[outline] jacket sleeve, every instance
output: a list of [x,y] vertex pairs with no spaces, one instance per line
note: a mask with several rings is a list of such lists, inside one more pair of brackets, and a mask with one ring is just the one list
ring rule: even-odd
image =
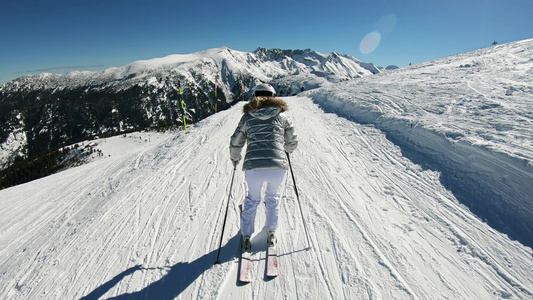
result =
[[241,156],[240,153],[246,142],[246,126],[245,117],[243,116],[240,121],[234,133],[231,137],[230,142],[230,157],[232,161],[235,161],[240,160]]
[[284,131],[285,131],[284,136],[285,142],[284,149],[287,153],[291,153],[296,149],[298,145],[298,141],[297,136],[295,133],[294,127],[293,127],[292,123],[289,118],[285,118],[285,122]]

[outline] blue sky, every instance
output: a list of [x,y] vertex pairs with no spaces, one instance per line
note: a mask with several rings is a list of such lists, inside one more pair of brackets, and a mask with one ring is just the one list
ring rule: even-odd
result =
[[171,54],[183,54],[224,46],[241,51],[253,51],[259,47],[289,49],[312,49],[323,53],[336,52],[353,55],[360,60],[382,66],[393,65],[404,66],[488,47],[495,41],[501,44],[533,37],[533,0],[447,0],[361,1],[357,0],[259,1],[249,0],[200,1],[72,0],[17,0],[4,2],[0,7],[0,84],[21,76],[46,72],[62,73],[74,70],[98,70],[127,64],[133,61],[161,57]]

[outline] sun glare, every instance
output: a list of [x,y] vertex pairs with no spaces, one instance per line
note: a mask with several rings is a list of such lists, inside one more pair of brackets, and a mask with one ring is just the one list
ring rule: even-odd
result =
[[380,42],[381,38],[381,34],[378,32],[372,32],[368,34],[362,39],[362,40],[359,47],[360,48],[360,52],[364,54],[369,54],[376,50]]

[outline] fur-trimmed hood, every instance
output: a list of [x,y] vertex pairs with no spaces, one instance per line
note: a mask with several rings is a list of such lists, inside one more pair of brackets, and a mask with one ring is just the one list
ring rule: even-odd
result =
[[243,110],[245,114],[262,108],[269,107],[279,107],[281,112],[284,112],[288,110],[288,106],[286,102],[278,98],[272,97],[257,97],[252,100],[251,100],[246,104],[244,105]]

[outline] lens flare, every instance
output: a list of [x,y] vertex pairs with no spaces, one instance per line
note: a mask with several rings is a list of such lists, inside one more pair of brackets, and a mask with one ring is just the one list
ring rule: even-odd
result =
[[368,34],[362,39],[362,40],[359,47],[362,54],[369,54],[373,52],[378,46],[380,42],[381,38],[381,34],[378,32],[372,32]]
[[375,31],[380,33],[384,37],[390,34],[394,29],[396,25],[397,19],[396,15],[390,14],[379,19],[375,26]]

